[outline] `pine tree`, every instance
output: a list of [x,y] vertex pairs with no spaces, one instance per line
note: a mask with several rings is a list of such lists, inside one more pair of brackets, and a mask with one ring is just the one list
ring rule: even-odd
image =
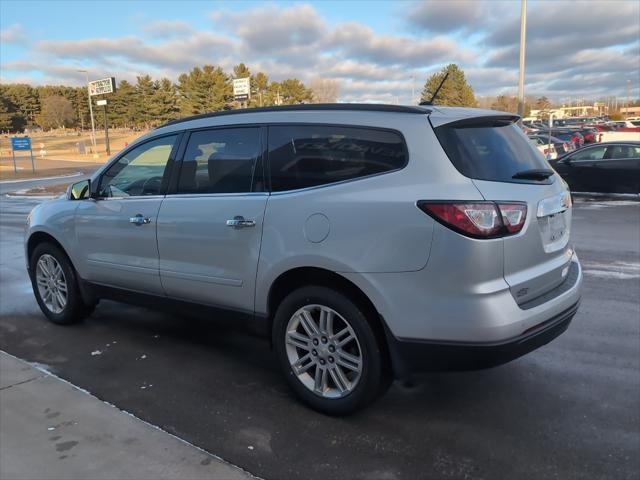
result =
[[15,106],[14,129],[21,131],[26,126],[35,124],[35,118],[40,110],[40,101],[36,90],[28,84],[8,84],[3,86],[3,94]]
[[464,72],[455,64],[449,64],[438,73],[431,75],[426,82],[421,95],[421,101],[429,101],[438,87],[441,83],[446,73],[450,73],[434,101],[436,105],[471,107],[475,107],[477,104],[472,87],[467,83]]
[[177,90],[175,85],[167,78],[164,78],[159,81],[154,82],[154,87],[155,91],[152,100],[152,113],[156,124],[161,124],[177,118],[180,112],[177,101]]
[[136,94],[135,87],[128,81],[122,79],[114,93],[109,95],[109,122],[115,127],[121,127],[130,128],[134,127],[139,119],[136,116],[137,109],[135,103]]
[[[251,83],[252,87],[252,92],[251,105],[254,106],[262,106],[273,105],[268,100],[267,95],[269,84],[269,79],[267,75],[262,72],[258,72],[252,79]],[[255,88],[255,93],[253,90]]]
[[233,67],[233,74],[234,78],[243,78],[250,77],[251,75],[249,68],[243,63],[241,63]]
[[14,106],[6,96],[0,91],[0,133],[14,130],[13,122],[15,114],[15,104]]
[[135,96],[132,103],[134,107],[134,113],[138,124],[144,125],[145,129],[149,129],[154,119],[153,112],[153,100],[155,93],[155,86],[152,78],[148,75],[135,77],[137,78],[137,82],[135,86]]
[[180,111],[183,116],[209,112],[223,110],[232,102],[232,86],[230,77],[219,67],[206,64],[203,68],[195,67],[188,73],[179,76],[178,90],[180,97]]
[[303,103],[308,103],[312,101],[313,97],[311,90],[307,89],[303,83],[299,80],[294,78],[295,79],[287,79],[280,82],[279,87],[280,97],[283,104],[287,105]]

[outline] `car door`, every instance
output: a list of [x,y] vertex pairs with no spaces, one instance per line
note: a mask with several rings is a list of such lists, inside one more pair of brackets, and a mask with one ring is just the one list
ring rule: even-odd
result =
[[157,236],[160,260],[160,275],[163,287],[168,296],[214,306],[221,306],[253,313],[255,280],[262,233],[263,220],[268,194],[265,190],[262,165],[263,149],[263,134],[260,127],[226,127],[192,131],[183,142],[183,152],[179,171],[159,211]]
[[562,160],[564,173],[560,172],[570,186],[571,191],[578,192],[597,192],[601,184],[601,180],[598,176],[602,173],[601,162],[606,152],[606,146],[592,146],[581,149]]
[[178,133],[153,139],[136,146],[123,153],[100,176],[92,187],[92,198],[80,201],[75,216],[75,228],[83,265],[82,269],[85,279],[94,283],[147,293],[163,295],[159,274],[159,263],[156,236],[156,224],[159,208],[163,200],[173,156],[177,150]]
[[615,193],[640,193],[640,146],[629,144],[608,145],[603,161],[601,162],[601,168],[602,172],[601,177],[605,185],[604,191]]

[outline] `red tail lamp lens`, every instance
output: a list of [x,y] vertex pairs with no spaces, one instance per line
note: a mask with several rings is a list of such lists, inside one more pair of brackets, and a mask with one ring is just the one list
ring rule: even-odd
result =
[[527,208],[525,204],[517,203],[471,202],[442,202],[420,201],[416,203],[420,209],[441,223],[459,233],[475,238],[493,238],[518,233],[524,226]]

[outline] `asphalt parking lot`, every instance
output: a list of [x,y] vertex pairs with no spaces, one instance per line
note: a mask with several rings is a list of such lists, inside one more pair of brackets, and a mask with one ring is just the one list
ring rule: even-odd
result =
[[552,343],[510,364],[487,371],[420,375],[413,385],[394,384],[387,395],[366,411],[343,419],[319,415],[298,403],[281,378],[266,341],[221,328],[215,321],[174,315],[103,301],[88,322],[68,328],[48,324],[35,303],[24,267],[22,234],[26,216],[37,200],[2,197],[0,207],[0,349],[31,362],[37,362],[64,379],[141,418],[263,478],[370,478],[391,479],[450,478],[454,479],[539,478],[638,478],[640,463],[640,203],[631,201],[578,201],[574,209],[573,238],[585,272],[583,303],[568,331]]

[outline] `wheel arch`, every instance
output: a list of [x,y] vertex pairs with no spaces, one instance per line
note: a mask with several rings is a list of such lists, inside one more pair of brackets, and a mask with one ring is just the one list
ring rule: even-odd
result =
[[273,319],[278,306],[287,294],[303,286],[314,285],[322,286],[336,290],[347,295],[365,310],[366,317],[371,325],[385,357],[385,364],[392,368],[397,377],[398,372],[394,359],[395,355],[390,352],[389,331],[383,318],[367,295],[355,283],[335,272],[319,267],[296,267],[281,273],[271,285],[267,299],[267,305],[268,331],[271,332],[273,327]]
[[66,257],[75,274],[75,275],[82,299],[88,305],[97,303],[98,299],[80,276],[77,268],[67,250],[54,236],[47,232],[39,230],[31,233],[27,240],[26,249],[26,262],[30,277],[32,274],[30,267],[32,254],[37,246],[43,243],[49,243],[59,248]]
[[29,264],[32,255],[37,245],[47,242],[53,244],[57,247],[66,255],[70,262],[73,267],[73,264],[68,253],[61,243],[52,235],[46,232],[42,231],[34,231],[29,237],[27,241],[27,246],[26,250],[27,258],[27,264]]

